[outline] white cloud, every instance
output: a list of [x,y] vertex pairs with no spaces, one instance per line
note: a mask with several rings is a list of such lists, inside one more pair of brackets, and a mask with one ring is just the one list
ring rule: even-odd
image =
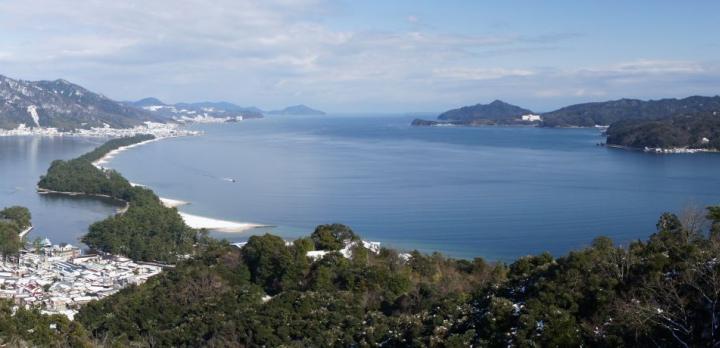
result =
[[720,69],[717,63],[681,60],[637,59],[619,63],[568,69],[547,69],[536,71],[538,81],[532,83],[536,88],[530,93],[539,105],[553,105],[545,110],[573,103],[624,98],[654,99],[670,97],[685,97],[691,95],[715,95],[717,83],[720,79]]
[[6,52],[0,51],[0,61],[7,61],[12,59],[13,55],[11,52]]
[[[624,84],[633,87],[673,75],[675,80],[702,74],[717,74],[718,69],[700,62],[653,59],[641,59],[603,66],[586,68],[536,67],[534,51],[550,55],[556,43],[574,39],[576,35],[537,32],[537,37],[512,33],[455,33],[413,24],[411,30],[384,30],[380,28],[338,29],[327,23],[339,15],[333,10],[339,5],[321,0],[182,0],[126,1],[80,0],[69,3],[50,0],[0,0],[0,73],[23,79],[66,78],[118,99],[158,96],[169,101],[215,99],[272,107],[301,102],[332,109],[383,108],[418,109],[510,97],[550,99],[606,96],[607,91]],[[422,21],[414,13],[406,18],[408,23],[417,24]]]
[[535,74],[533,71],[525,69],[486,68],[442,68],[434,70],[434,76],[438,78],[464,80],[486,80],[503,78],[508,77],[522,77],[531,76]]
[[635,61],[622,63],[616,65],[613,70],[620,72],[644,74],[648,73],[657,74],[680,73],[701,73],[705,72],[705,68],[700,63],[691,61],[663,60],[640,59]]
[[[71,5],[50,0],[0,1],[0,33],[23,33],[24,38],[12,46],[0,44],[0,51],[12,52],[0,57],[19,73],[31,71],[31,76],[15,76],[22,78],[50,78],[61,77],[78,80],[117,98],[138,98],[139,94],[127,95],[127,91],[180,99],[214,99],[247,100],[253,103],[284,103],[296,94],[316,100],[339,100],[340,90],[351,91],[358,101],[366,102],[372,96],[380,99],[413,100],[413,85],[422,84],[433,89],[435,79],[458,80],[484,80],[515,76],[530,76],[530,70],[499,67],[478,67],[477,52],[521,45],[524,39],[516,35],[463,35],[429,31],[335,30],[313,18],[332,15],[332,6],[319,0],[242,1],[217,0],[210,3],[198,0],[172,1],[168,0],[111,2],[96,0],[77,1]],[[378,96],[375,91],[393,88],[394,92]],[[119,87],[123,84],[138,84],[141,88]],[[407,21],[418,22],[418,17],[410,16]],[[226,91],[231,87],[236,96]],[[408,89],[403,93],[397,92],[401,88]]]

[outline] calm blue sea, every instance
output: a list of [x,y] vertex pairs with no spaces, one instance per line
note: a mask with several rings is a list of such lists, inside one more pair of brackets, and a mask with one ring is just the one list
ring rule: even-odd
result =
[[[336,222],[348,224],[365,239],[378,241],[390,246],[427,252],[438,251],[457,257],[481,257],[504,260],[545,251],[559,256],[574,248],[587,246],[595,236],[606,235],[621,243],[650,236],[657,218],[663,211],[679,211],[689,205],[720,204],[720,156],[715,154],[655,155],[596,147],[603,139],[595,129],[553,129],[494,127],[472,128],[450,127],[410,128],[411,116],[346,116],[274,117],[231,124],[196,125],[192,128],[206,132],[204,136],[169,139],[132,149],[117,156],[110,164],[134,182],[150,186],[160,195],[193,203],[180,209],[189,213],[230,220],[261,223],[277,226],[254,233],[272,232],[290,238],[311,233],[317,224]],[[77,234],[59,231],[67,227],[76,230],[79,224],[112,211],[107,205],[29,198],[27,176],[36,176],[46,168],[50,157],[71,157],[88,149],[88,141],[64,140],[66,149],[34,156],[27,149],[29,140],[5,141],[18,149],[0,152],[3,181],[10,165],[24,167],[10,170],[13,183],[3,183],[0,203],[8,204],[14,190],[45,218],[57,215],[46,211],[62,211],[67,218],[79,216],[74,223],[48,225],[47,235],[70,236]],[[234,241],[245,240],[249,234],[213,234]],[[15,153],[7,159],[6,152]]]

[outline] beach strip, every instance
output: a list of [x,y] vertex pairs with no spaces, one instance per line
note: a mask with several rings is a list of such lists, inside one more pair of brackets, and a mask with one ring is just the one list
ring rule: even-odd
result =
[[[260,227],[267,227],[267,225],[230,221],[211,218],[180,212],[178,212],[188,226],[197,229],[206,229],[215,231],[232,233],[241,232]],[[180,200],[160,197],[160,199],[164,206],[171,208],[173,208],[190,204],[189,202]]]
[[163,137],[156,137],[156,138],[149,140],[126,146],[122,146],[118,148],[108,152],[105,156],[91,163],[97,168],[101,169],[105,168],[102,166],[106,164],[111,160],[117,155],[122,152],[132,148],[153,142],[166,138]]
[[205,229],[214,231],[231,233],[236,232],[242,232],[260,227],[266,227],[266,225],[255,224],[251,223],[244,223],[222,220],[205,217],[179,212],[178,212],[188,226],[197,229]]
[[[190,203],[185,201],[167,198],[160,197],[159,199],[164,206],[171,208],[173,208],[190,204]],[[143,185],[138,185],[141,186]]]

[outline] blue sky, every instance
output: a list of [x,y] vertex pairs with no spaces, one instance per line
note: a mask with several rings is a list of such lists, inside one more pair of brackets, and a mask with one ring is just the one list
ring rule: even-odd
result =
[[267,1],[207,0],[102,1],[0,0],[0,74],[28,80],[64,78],[119,100],[155,96],[168,102],[222,100],[269,109],[300,103],[331,111],[368,112],[440,111],[457,106],[502,99],[540,112],[573,103],[614,99],[624,97],[649,99],[695,95],[716,95],[720,89],[720,1],[362,1],[272,0]]

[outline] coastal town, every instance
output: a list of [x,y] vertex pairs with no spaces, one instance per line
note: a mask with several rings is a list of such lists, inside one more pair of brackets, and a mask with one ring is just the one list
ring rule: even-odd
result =
[[113,128],[108,125],[104,127],[95,127],[86,129],[80,128],[70,131],[62,131],[56,128],[46,127],[30,127],[24,124],[20,124],[16,129],[4,129],[0,128],[0,136],[65,136],[103,138],[116,138],[129,137],[141,134],[149,134],[159,138],[200,135],[201,132],[182,129],[181,125],[174,123],[146,122],[142,125],[130,128]]
[[[164,267],[170,266],[151,263],[136,262],[120,255],[84,255],[79,247],[68,244],[53,245],[47,238],[28,244],[16,259],[0,263],[0,298],[12,300],[16,306],[21,306],[26,309],[37,308],[44,314],[61,314],[73,320],[80,307],[92,301],[101,299],[111,295],[130,285],[139,285],[144,283],[150,278],[161,273]],[[347,241],[339,253],[346,258],[351,258],[352,253],[351,249],[358,243],[376,255],[380,252],[380,243],[365,241],[354,242]],[[314,261],[322,259],[329,251],[308,251],[307,256]],[[404,253],[398,256],[406,261],[410,258],[410,254]],[[232,244],[239,248],[245,247],[246,242]],[[284,241],[289,246],[294,244],[290,241]]]
[[80,248],[67,244],[54,245],[47,239],[36,242],[24,249],[16,259],[6,261],[0,264],[0,298],[12,300],[16,306],[27,308],[39,308],[43,314],[62,314],[72,320],[80,307],[89,302],[107,297],[132,284],[141,284],[162,271],[162,266],[155,264],[135,262],[125,257],[108,255],[82,255]]

